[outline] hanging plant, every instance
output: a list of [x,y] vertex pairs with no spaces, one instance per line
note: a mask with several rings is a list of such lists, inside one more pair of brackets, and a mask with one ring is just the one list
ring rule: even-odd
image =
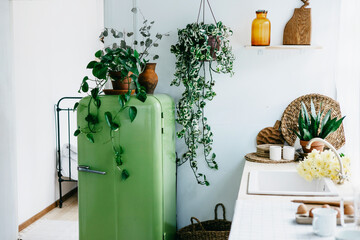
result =
[[209,186],[209,182],[204,174],[198,172],[198,165],[197,160],[199,148],[201,144],[204,159],[208,167],[218,170],[218,165],[215,160],[216,154],[212,152],[213,134],[205,116],[205,107],[208,101],[212,100],[216,94],[213,89],[215,82],[213,78],[213,73],[229,73],[232,77],[234,56],[229,41],[232,31],[220,22],[212,24],[197,23],[189,24],[183,29],[178,30],[178,44],[171,46],[171,51],[176,57],[176,67],[175,78],[170,85],[179,86],[182,84],[185,88],[181,98],[177,104],[177,121],[183,128],[177,133],[177,137],[184,140],[188,150],[178,160],[179,166],[188,161],[199,185],[200,184]]

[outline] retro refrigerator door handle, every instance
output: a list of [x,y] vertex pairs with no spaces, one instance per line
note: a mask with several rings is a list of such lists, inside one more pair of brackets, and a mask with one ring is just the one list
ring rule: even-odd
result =
[[92,173],[104,175],[107,173],[102,171],[92,170],[91,171],[90,166],[86,166],[80,165],[82,166],[78,166],[78,171]]

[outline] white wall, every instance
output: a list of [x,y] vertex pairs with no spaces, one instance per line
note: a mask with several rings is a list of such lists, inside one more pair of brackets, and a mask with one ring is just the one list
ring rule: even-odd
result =
[[[93,57],[94,52],[100,48],[98,36],[103,27],[103,0],[54,0],[16,1],[12,2],[13,7],[14,39],[14,68],[16,116],[15,123],[17,128],[15,134],[17,138],[16,143],[16,148],[18,167],[18,173],[19,223],[22,223],[58,199],[58,190],[55,163],[55,142],[54,105],[62,96],[78,96],[77,90],[82,79],[86,73],[86,65]],[[77,185],[73,183],[63,183],[64,194]]]
[[16,161],[14,149],[14,141],[15,137],[14,132],[14,114],[13,81],[11,73],[12,61],[11,55],[12,51],[11,36],[10,8],[8,0],[0,0],[0,74],[1,72],[0,79],[0,95],[2,99],[0,102],[0,109],[1,113],[0,124],[1,128],[0,135],[0,187],[1,191],[0,198],[0,239],[7,240],[13,240],[17,239],[17,196]]
[[[304,94],[311,93],[321,93],[335,98],[335,67],[337,36],[338,32],[339,0],[320,0],[311,2],[313,27],[312,44],[323,46],[323,50],[310,50],[306,51],[290,50],[265,51],[261,54],[256,50],[243,49],[243,45],[250,45],[251,22],[255,17],[255,11],[259,9],[269,9],[268,17],[272,24],[272,45],[279,45],[282,41],[282,34],[286,23],[292,15],[293,9],[302,5],[301,1],[267,0],[248,1],[228,0],[221,1],[211,1],[216,17],[235,31],[232,40],[233,49],[237,59],[234,68],[236,74],[232,79],[227,76],[216,76],[216,87],[217,97],[206,107],[206,113],[214,134],[214,147],[219,165],[219,171],[213,171],[201,166],[201,170],[206,173],[212,186],[206,187],[197,185],[188,164],[178,167],[178,228],[190,223],[190,217],[195,216],[202,220],[213,218],[213,209],[216,203],[223,202],[226,206],[228,219],[231,219],[244,163],[244,155],[255,150],[255,139],[257,134],[262,128],[273,125],[276,120],[280,119],[283,111],[292,100]],[[175,44],[177,40],[177,33],[176,29],[185,27],[187,23],[196,21],[198,5],[200,1],[188,0],[179,1],[157,0],[150,1],[138,0],[138,4],[142,11],[148,19],[155,20],[155,29],[161,32],[171,31],[171,37],[163,40],[160,45],[159,52],[160,57],[156,71],[159,76],[159,81],[156,92],[169,94],[178,100],[183,89],[169,86],[173,76],[175,65],[175,59],[169,50],[171,44]],[[132,1],[107,0],[105,7],[105,25],[118,28],[132,30],[132,16],[130,12]],[[183,145],[178,141],[177,151],[181,151]]]

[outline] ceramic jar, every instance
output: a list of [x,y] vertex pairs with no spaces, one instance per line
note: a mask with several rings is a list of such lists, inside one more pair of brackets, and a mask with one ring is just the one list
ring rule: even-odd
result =
[[270,44],[271,28],[271,24],[269,20],[268,18],[267,20],[267,11],[265,10],[259,10],[257,11],[256,12],[256,18],[252,21],[251,44],[253,46],[269,46]]
[[144,70],[139,76],[138,81],[141,86],[145,87],[147,95],[148,94],[153,94],[158,82],[158,77],[155,71],[156,63],[147,63]]

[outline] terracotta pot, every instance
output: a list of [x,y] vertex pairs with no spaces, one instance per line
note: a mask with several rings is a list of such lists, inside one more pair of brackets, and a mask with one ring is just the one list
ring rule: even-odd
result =
[[122,76],[121,72],[111,71],[110,70],[109,75],[113,80],[111,82],[114,90],[128,90],[130,87],[130,83],[131,85],[132,80],[130,77],[132,74],[132,72],[129,72],[128,76],[124,78]]
[[209,36],[208,39],[208,44],[211,48],[210,50],[210,54],[214,61],[215,59],[216,61],[216,55],[215,50],[219,51],[220,50],[221,42],[220,37],[218,36],[216,36],[216,38],[213,36]]
[[140,85],[146,88],[146,93],[149,94],[153,94],[158,82],[158,77],[155,71],[156,63],[147,63],[144,70],[139,76],[138,81]]
[[324,143],[316,141],[312,143],[311,147],[312,148],[308,149],[306,147],[309,142],[310,141],[306,141],[300,140],[300,144],[302,147],[304,152],[307,153],[311,153],[313,149],[315,149],[321,152],[323,152],[324,146],[325,146]]

